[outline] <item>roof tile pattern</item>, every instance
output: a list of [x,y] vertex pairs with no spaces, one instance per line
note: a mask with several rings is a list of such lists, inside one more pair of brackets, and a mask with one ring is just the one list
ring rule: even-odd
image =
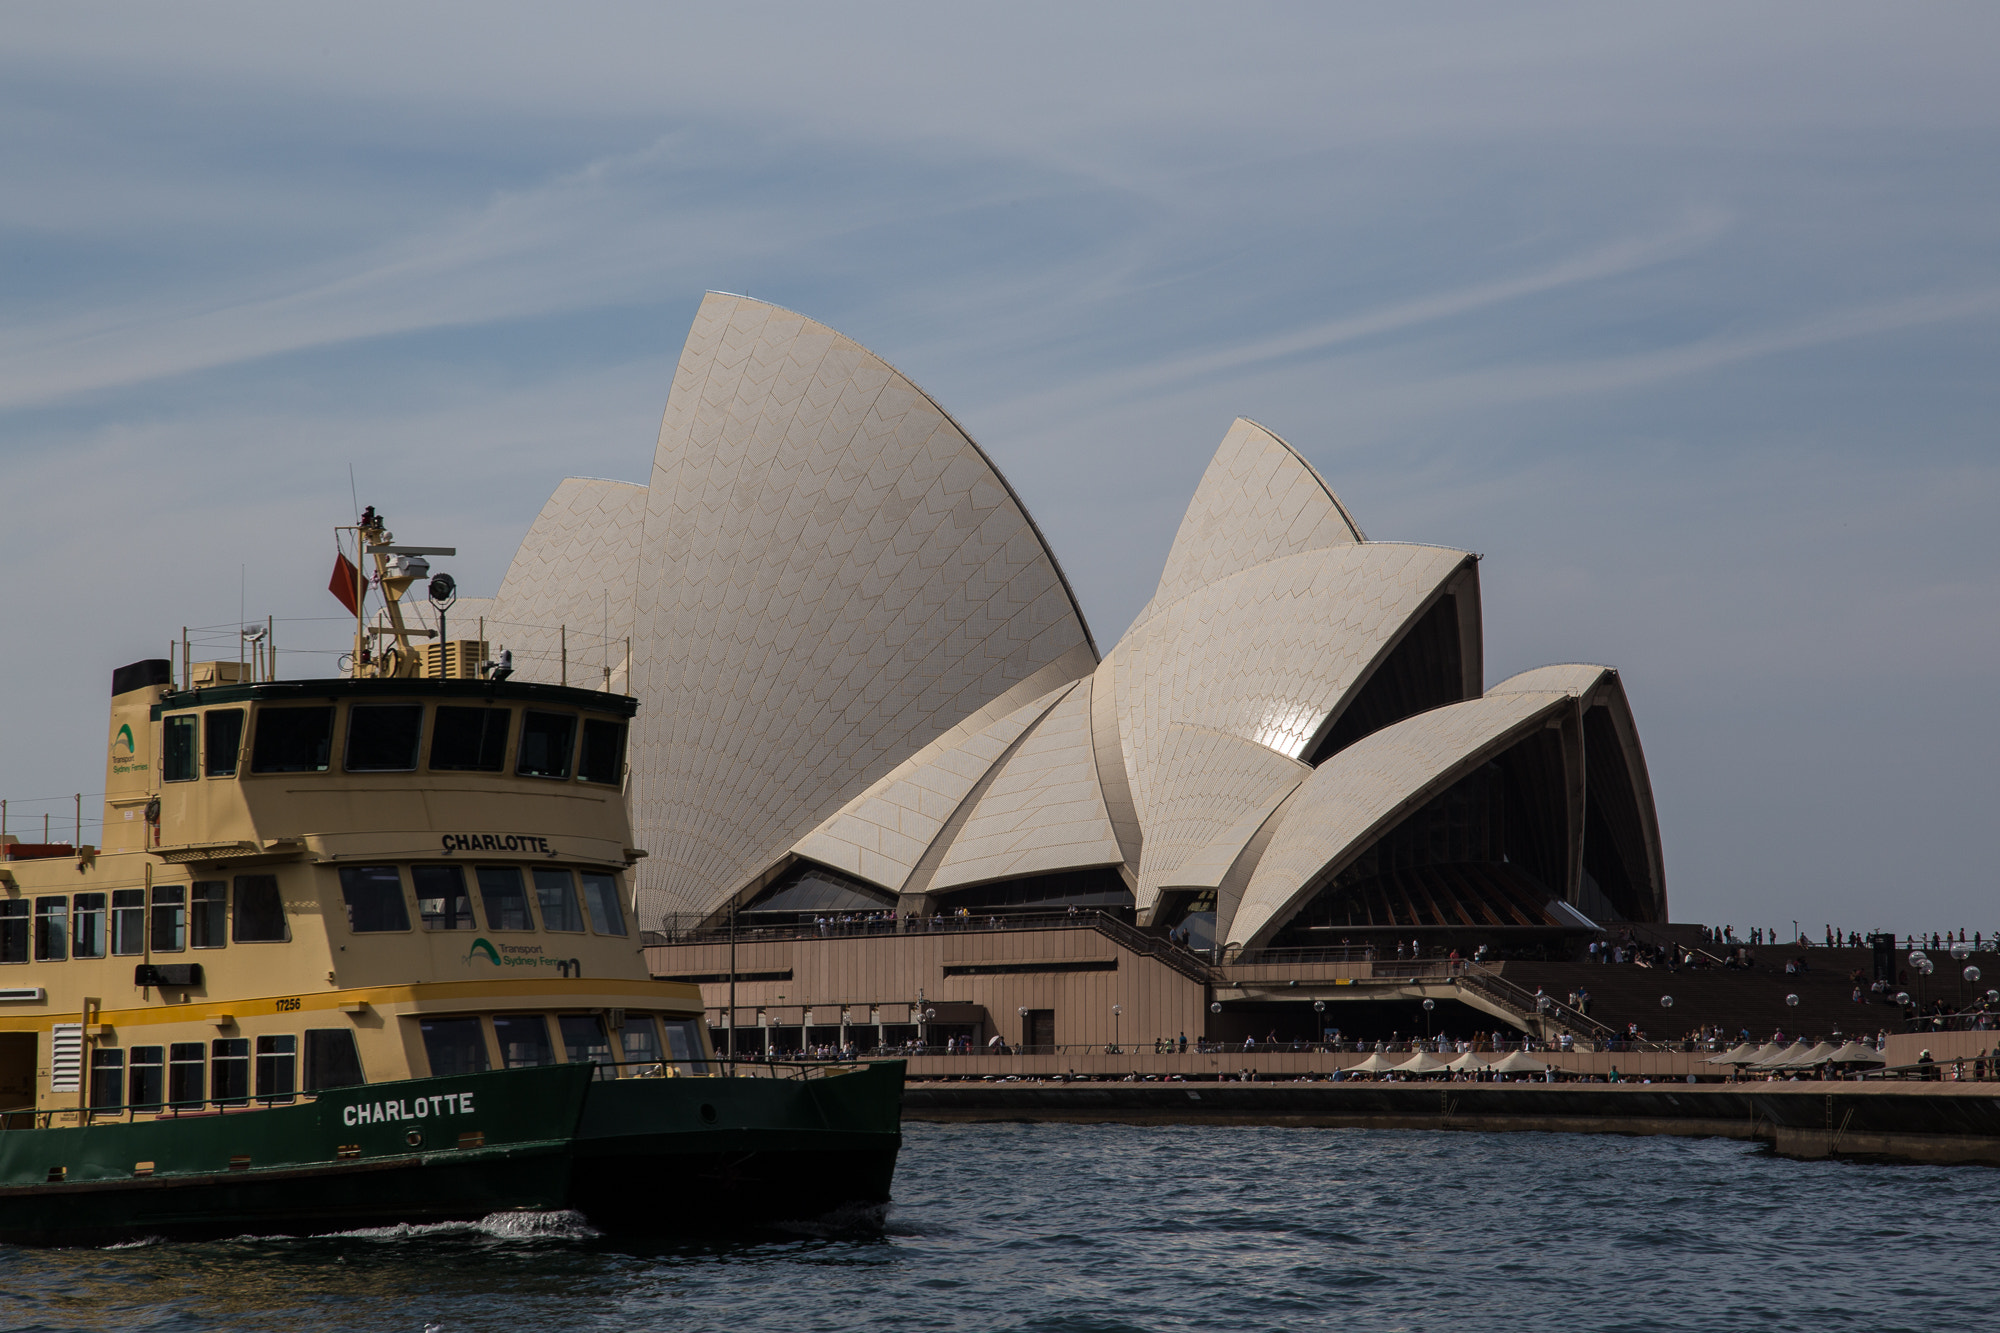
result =
[[953,840],[930,887],[934,891],[1016,877],[1121,863],[1121,853],[1100,788],[1091,732],[1091,679],[1075,685],[1028,731],[988,786]]
[[979,449],[936,404],[879,358],[821,324],[748,298],[711,294],[703,301],[676,371],[657,446],[636,595],[635,635],[647,648],[634,673],[644,701],[635,756],[634,825],[651,856],[641,867],[642,903],[654,911],[710,911],[843,805],[962,719],[1006,694],[1019,703],[1090,672],[1097,660],[1083,621],[1053,557],[1012,493]]
[[[634,593],[645,526],[647,488],[634,483],[569,477],[561,482],[529,529],[496,595],[485,608],[487,638],[495,655],[504,647],[512,653],[516,679],[552,683],[563,679],[564,625],[567,629],[568,684],[602,689],[608,666],[612,691],[629,690],[625,645],[633,630]],[[454,637],[470,637],[474,622],[467,618],[468,608],[454,608],[451,615]]]
[[970,793],[1023,734],[1075,686],[1067,685],[993,720],[987,708],[931,742],[836,812],[793,847],[795,854],[844,871],[894,892],[901,891],[920,860]]
[[1490,695],[1423,712],[1369,735],[1330,758],[1300,784],[1254,870],[1226,931],[1229,942],[1255,946],[1280,927],[1319,883],[1414,808],[1564,708],[1575,708],[1574,696],[1561,690]]
[[[1445,548],[1387,543],[1348,543],[1273,559],[1199,588],[1159,610],[1129,631],[1117,650],[1118,720],[1124,763],[1144,837],[1137,906],[1150,911],[1160,887],[1177,884],[1180,863],[1308,770],[1296,759],[1406,625],[1470,557]],[[1216,735],[1249,745],[1230,747]]]
[[1289,444],[1253,421],[1238,417],[1224,437],[1203,476],[1180,525],[1155,594],[1138,620],[1207,584],[1281,556],[1364,541],[1364,535],[1326,481]]

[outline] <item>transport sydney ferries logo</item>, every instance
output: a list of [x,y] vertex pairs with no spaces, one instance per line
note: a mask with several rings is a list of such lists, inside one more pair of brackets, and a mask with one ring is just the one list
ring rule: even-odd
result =
[[129,724],[121,724],[113,736],[110,749],[113,773],[143,771],[148,767],[144,762],[135,762],[136,744],[132,729]]
[[565,959],[545,956],[543,945],[495,944],[483,936],[473,940],[463,961],[468,968],[483,959],[487,964],[503,968],[525,967],[530,968],[546,967],[558,969],[562,977],[582,977],[583,970],[580,960],[573,958]]

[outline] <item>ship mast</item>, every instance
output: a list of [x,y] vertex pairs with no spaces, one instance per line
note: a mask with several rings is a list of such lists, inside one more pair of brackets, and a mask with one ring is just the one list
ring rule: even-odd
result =
[[[422,659],[412,639],[436,637],[438,631],[411,627],[405,622],[400,603],[410,585],[430,574],[429,555],[456,556],[456,547],[399,546],[372,505],[364,511],[357,525],[336,527],[337,534],[354,534],[356,582],[355,595],[356,630],[350,672],[351,677],[414,677],[423,675]],[[380,586],[389,621],[387,626],[368,626],[365,600],[370,581],[366,562],[374,561],[374,582]],[[379,652],[370,650],[371,638],[389,637]],[[344,552],[344,538],[336,537]]]

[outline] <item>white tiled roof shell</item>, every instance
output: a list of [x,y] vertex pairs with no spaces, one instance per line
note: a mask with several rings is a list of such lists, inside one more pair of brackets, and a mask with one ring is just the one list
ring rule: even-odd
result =
[[1155,611],[1129,632],[1115,651],[1118,717],[1123,757],[1144,840],[1136,905],[1150,912],[1161,888],[1179,884],[1181,863],[1309,771],[1296,760],[1406,626],[1471,557],[1446,548],[1388,543],[1349,543],[1277,558],[1209,584]]
[[1392,826],[1469,771],[1576,702],[1566,690],[1495,694],[1426,711],[1366,736],[1321,764],[1276,816],[1281,820],[1250,877],[1232,917],[1225,923],[1228,942],[1254,948],[1264,943],[1320,883]]
[[744,298],[711,293],[702,303],[676,371],[659,438],[637,592],[636,636],[646,645],[635,672],[646,705],[640,714],[633,811],[638,838],[653,854],[639,869],[644,911],[709,912],[860,792],[944,732],[1003,695],[1021,703],[1091,671],[1097,659],[1083,621],[1053,557],[1005,482],[971,440],[919,389],[861,346],[808,318]]
[[994,719],[989,708],[964,721],[924,747],[841,808],[793,847],[794,854],[846,872],[894,892],[901,892],[926,853],[981,780],[1027,730],[1075,686],[1070,683]]
[[1101,792],[1091,733],[1091,678],[1072,687],[1017,743],[957,831],[929,888],[936,891],[1016,877],[1119,864],[1123,858]]
[[[516,680],[556,683],[562,676],[563,627],[567,625],[569,685],[605,689],[605,667],[610,667],[610,690],[629,693],[626,640],[633,635],[634,597],[646,516],[647,488],[634,483],[570,477],[561,482],[527,532],[496,596],[484,607],[486,638],[494,655],[504,648],[511,651]],[[473,638],[476,621],[454,608],[448,629],[454,638]]]
[[1155,594],[1138,620],[1209,583],[1282,556],[1366,540],[1360,529],[1322,476],[1281,438],[1247,418],[1237,418],[1224,437],[1195,491],[1172,545]]

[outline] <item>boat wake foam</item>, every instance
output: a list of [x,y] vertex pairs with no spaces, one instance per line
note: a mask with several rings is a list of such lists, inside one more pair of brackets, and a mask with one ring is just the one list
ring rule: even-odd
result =
[[589,1225],[581,1213],[568,1210],[534,1212],[523,1211],[495,1213],[475,1221],[420,1224],[397,1224],[389,1226],[361,1228],[331,1234],[339,1237],[389,1241],[455,1235],[480,1236],[509,1241],[584,1240],[595,1238],[601,1234]]

